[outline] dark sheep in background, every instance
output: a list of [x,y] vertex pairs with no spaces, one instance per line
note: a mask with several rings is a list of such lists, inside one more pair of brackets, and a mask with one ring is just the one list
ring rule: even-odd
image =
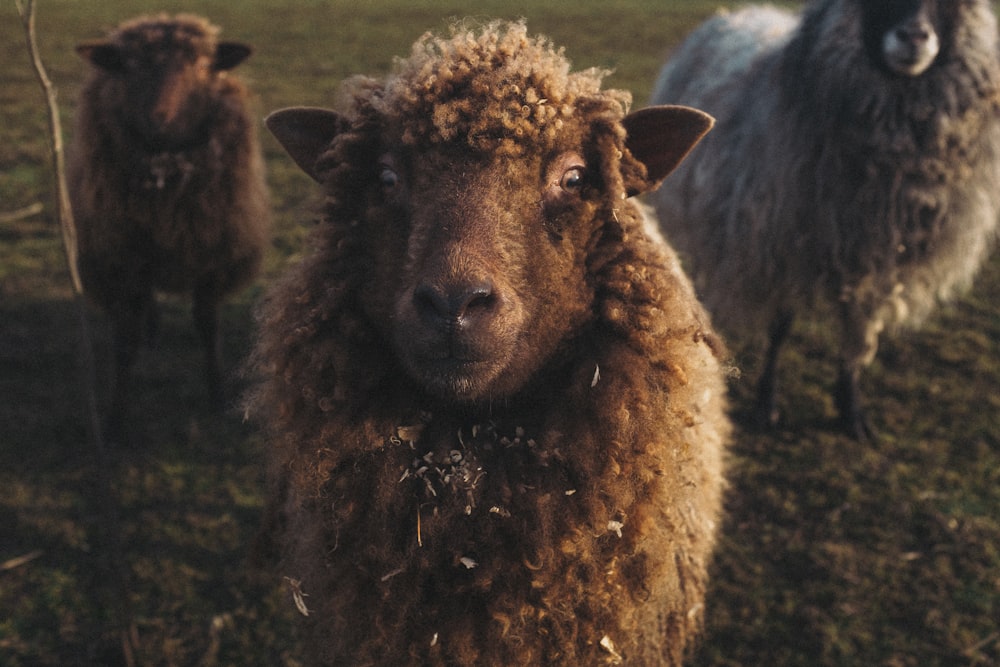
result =
[[264,167],[258,143],[255,119],[249,114],[249,91],[230,71],[251,54],[250,46],[217,40],[219,29],[197,15],[158,16],[127,20],[103,40],[79,44],[76,51],[95,67],[80,96],[68,171],[73,207],[78,229],[79,264],[85,291],[108,315],[113,327],[116,369],[112,414],[113,429],[120,425],[129,388],[128,375],[144,334],[155,327],[155,291],[192,294],[194,319],[204,348],[208,390],[217,406],[223,402],[223,378],[220,366],[219,307],[224,298],[248,284],[257,274],[269,240],[270,214]]
[[701,622],[707,569],[719,518],[723,452],[729,433],[716,339],[671,249],[644,229],[643,213],[628,196],[653,189],[708,129],[712,119],[692,109],[668,106],[628,115],[629,94],[601,88],[602,71],[570,72],[569,62],[544,39],[529,37],[523,24],[497,24],[440,37],[424,36],[385,81],[358,77],[345,84],[340,110],[292,109],[273,113],[267,124],[298,164],[325,187],[325,216],[312,238],[316,250],[271,289],[260,310],[256,367],[263,377],[250,406],[267,427],[272,529],[283,556],[281,569],[305,618],[308,665],[677,665]]
[[921,324],[937,303],[967,288],[995,242],[1000,204],[1000,140],[998,40],[996,19],[987,0],[938,1],[932,0],[816,0],[797,15],[770,7],[752,7],[712,18],[691,35],[662,69],[651,103],[667,100],[697,106],[718,117],[717,129],[653,198],[666,234],[691,268],[694,282],[707,307],[727,335],[745,338],[770,327],[770,344],[758,389],[757,418],[766,423],[776,420],[775,379],[778,353],[795,317],[810,317],[819,298],[838,307],[843,330],[836,401],[844,426],[859,439],[872,435],[859,398],[859,373],[873,360],[882,330]]

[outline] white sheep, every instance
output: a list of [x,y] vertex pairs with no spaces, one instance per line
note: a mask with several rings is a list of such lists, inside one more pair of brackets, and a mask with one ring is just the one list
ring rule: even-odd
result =
[[756,417],[770,423],[777,419],[775,381],[777,356],[795,317],[823,312],[814,307],[824,299],[838,309],[843,330],[836,400],[844,426],[859,439],[872,436],[859,399],[858,375],[874,358],[880,334],[889,329],[920,324],[935,306],[968,286],[993,245],[997,231],[1000,142],[998,39],[995,16],[987,0],[883,2],[816,0],[798,15],[771,7],[751,7],[711,18],[688,38],[661,71],[651,102],[696,105],[717,117],[718,127],[653,197],[667,237],[688,262],[700,294],[722,330],[735,338],[770,328],[770,342],[758,388]]

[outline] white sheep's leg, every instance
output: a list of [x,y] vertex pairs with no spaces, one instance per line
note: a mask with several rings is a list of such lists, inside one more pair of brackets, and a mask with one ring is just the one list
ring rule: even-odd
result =
[[794,318],[790,311],[781,311],[775,317],[771,324],[769,331],[769,341],[764,366],[757,384],[757,395],[754,409],[753,418],[758,425],[765,426],[774,426],[780,418],[780,412],[777,406],[777,368],[780,349],[789,335]]
[[201,342],[204,352],[204,363],[206,380],[210,399],[217,410],[224,405],[223,384],[221,366],[221,339],[219,327],[219,295],[213,285],[198,287],[194,292],[193,317]]
[[834,394],[841,424],[848,434],[860,441],[869,441],[874,439],[874,433],[863,409],[859,385],[861,371],[873,361],[878,347],[878,337],[884,327],[882,320],[855,302],[845,301],[842,308],[843,338],[838,379]]

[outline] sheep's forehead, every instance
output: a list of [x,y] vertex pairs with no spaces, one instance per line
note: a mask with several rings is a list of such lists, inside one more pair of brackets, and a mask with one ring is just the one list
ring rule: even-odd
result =
[[843,3],[842,9],[847,12],[859,12],[871,28],[886,30],[892,29],[900,22],[922,13],[927,19],[936,24],[936,29],[952,25],[963,16],[972,16],[983,11],[989,12],[989,3],[979,0],[881,0],[874,2],[867,0],[853,0],[848,3]]
[[203,20],[194,17],[173,19],[165,16],[150,18],[139,18],[124,24],[117,29],[114,39],[120,46],[136,54],[151,55],[155,52],[181,54],[191,58],[201,55],[212,55],[216,46],[218,28]]
[[396,71],[386,82],[382,95],[372,101],[377,110],[402,125],[402,138],[405,143],[423,145],[461,141],[479,151],[520,154],[529,146],[534,149],[553,145],[586,98],[589,106],[603,106],[607,112],[623,115],[631,100],[629,94],[621,91],[601,91],[602,70],[572,71],[561,49],[555,49],[546,39],[527,36],[523,23],[498,27],[493,26],[481,32],[457,32],[448,39],[426,35],[414,45],[411,57],[398,62]]
[[421,192],[432,193],[430,199],[454,196],[461,198],[467,193],[482,190],[503,191],[509,197],[522,188],[527,188],[536,199],[548,157],[536,152],[529,152],[513,158],[490,154],[482,154],[454,144],[450,144],[419,152],[419,159],[410,161],[410,176]]

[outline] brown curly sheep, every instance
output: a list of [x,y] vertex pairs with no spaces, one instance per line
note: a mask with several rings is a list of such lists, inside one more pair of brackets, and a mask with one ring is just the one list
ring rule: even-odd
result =
[[145,330],[155,325],[154,291],[193,294],[195,322],[205,350],[208,388],[216,403],[223,401],[219,354],[218,307],[225,297],[249,283],[258,271],[269,238],[270,216],[264,170],[246,87],[228,72],[251,54],[248,45],[217,40],[218,28],[199,17],[158,15],[127,20],[103,40],[80,44],[76,50],[95,67],[80,96],[69,169],[69,180],[78,233],[80,271],[86,293],[110,315],[115,339],[116,374],[112,413],[113,425],[121,420],[128,389],[128,375]]
[[570,72],[568,61],[544,39],[528,37],[524,24],[495,23],[480,29],[457,28],[447,37],[424,36],[384,82],[360,77],[346,84],[341,110],[289,109],[272,114],[266,123],[300,166],[325,186],[325,218],[312,237],[317,249],[267,294],[259,314],[262,332],[254,360],[264,379],[249,403],[269,428],[270,524],[283,553],[282,571],[308,627],[305,644],[309,665],[678,665],[700,622],[706,574],[720,508],[723,449],[729,433],[715,336],[673,254],[660,237],[645,232],[643,212],[626,197],[655,187],[709,128],[712,119],[690,108],[661,107],[626,116],[628,93],[600,90],[603,71]]

